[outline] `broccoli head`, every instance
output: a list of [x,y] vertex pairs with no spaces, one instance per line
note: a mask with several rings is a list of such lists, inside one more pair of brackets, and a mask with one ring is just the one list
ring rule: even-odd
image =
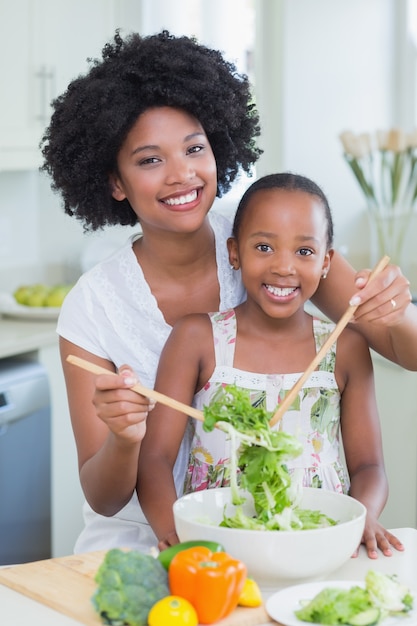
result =
[[99,586],[93,595],[92,601],[103,622],[115,626],[146,626],[149,611],[156,602],[169,594],[167,571],[156,558],[134,551],[124,551],[117,549],[112,549],[107,552],[104,559],[97,572],[95,580]]

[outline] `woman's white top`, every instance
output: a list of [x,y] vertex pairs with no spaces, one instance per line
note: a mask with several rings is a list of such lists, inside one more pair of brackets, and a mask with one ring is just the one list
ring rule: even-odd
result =
[[[132,248],[133,242],[142,235],[138,234],[130,237],[123,247],[82,275],[63,303],[56,330],[60,336],[93,354],[113,362],[117,368],[125,363],[131,366],[143,385],[153,388],[160,354],[171,329],[160,311]],[[128,504],[114,516],[106,517],[95,513],[86,501],[83,508],[85,526],[78,539],[74,549],[75,553],[121,547],[129,547],[147,552],[151,546],[157,545],[157,541],[141,510],[135,493]],[[213,212],[208,216],[215,235],[216,255],[220,288],[220,311],[237,306],[244,298],[245,293],[241,283],[240,273],[230,268],[226,241],[231,232],[231,224],[223,215]],[[181,447],[174,470],[174,478],[178,495],[181,494],[188,457],[190,440],[186,437]]]

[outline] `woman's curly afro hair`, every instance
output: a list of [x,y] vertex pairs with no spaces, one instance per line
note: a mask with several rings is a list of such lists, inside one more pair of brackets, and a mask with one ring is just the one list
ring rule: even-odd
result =
[[117,30],[113,41],[105,45],[100,60],[92,60],[88,73],[73,80],[66,91],[53,102],[53,115],[41,143],[44,162],[41,169],[51,176],[53,189],[60,192],[63,198],[65,212],[81,220],[86,230],[96,230],[106,225],[117,224],[134,226],[137,222],[137,217],[127,200],[117,201],[113,199],[108,175],[117,171],[117,155],[126,136],[140,114],[151,107],[170,106],[185,110],[199,120],[205,131],[217,162],[218,196],[229,190],[240,169],[248,172],[261,153],[255,142],[260,133],[258,114],[253,104],[249,81],[245,75],[238,74],[234,65],[224,60],[220,52],[201,45],[193,38],[172,36],[167,30],[145,38],[135,33],[123,39]]

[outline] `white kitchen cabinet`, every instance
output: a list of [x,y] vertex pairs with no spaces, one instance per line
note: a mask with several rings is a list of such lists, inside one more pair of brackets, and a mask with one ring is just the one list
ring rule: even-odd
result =
[[0,71],[2,86],[0,102],[0,170],[22,170],[38,168],[41,163],[39,142],[50,117],[50,101],[63,92],[71,79],[86,71],[88,67],[87,58],[100,56],[100,51],[107,40],[111,38],[118,25],[117,20],[120,13],[117,0],[68,0],[57,2],[53,0],[16,0],[12,3],[8,0],[0,0]]
[[60,359],[56,321],[15,320],[0,316],[0,359],[20,356],[26,359],[38,361],[45,367],[48,377],[51,407],[51,444],[52,556],[64,556],[72,553],[75,542],[83,526],[82,509],[84,498],[80,484],[76,448],[69,413],[65,382]]
[[383,525],[388,528],[410,527],[417,528],[417,373],[405,370],[384,359],[378,355],[373,355],[376,388],[378,405],[381,422],[386,469],[390,487],[389,499],[380,519]]
[[39,347],[38,360],[47,370],[50,385],[52,424],[52,458],[51,462],[52,480],[52,556],[56,557],[71,554],[76,540],[83,526],[82,509],[84,498],[80,484],[79,477],[76,448],[70,420],[65,383],[57,344]]
[[29,163],[29,147],[35,148],[40,134],[39,130],[40,126],[36,122],[29,90],[31,38],[31,0],[18,0],[12,3],[5,0],[0,0],[0,72],[2,83],[2,90],[0,102],[0,169],[13,169],[20,152],[24,169]]

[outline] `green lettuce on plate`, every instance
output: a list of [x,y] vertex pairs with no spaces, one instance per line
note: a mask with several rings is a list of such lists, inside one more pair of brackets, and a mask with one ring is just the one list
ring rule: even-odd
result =
[[388,576],[370,569],[365,577],[365,588],[355,585],[348,589],[341,589],[330,585],[321,590],[316,596],[309,601],[304,602],[302,607],[294,612],[299,620],[311,623],[335,626],[339,625],[352,626],[373,626],[380,623],[386,618],[392,616],[405,616],[413,607],[413,597],[407,586],[400,583],[395,576]]

